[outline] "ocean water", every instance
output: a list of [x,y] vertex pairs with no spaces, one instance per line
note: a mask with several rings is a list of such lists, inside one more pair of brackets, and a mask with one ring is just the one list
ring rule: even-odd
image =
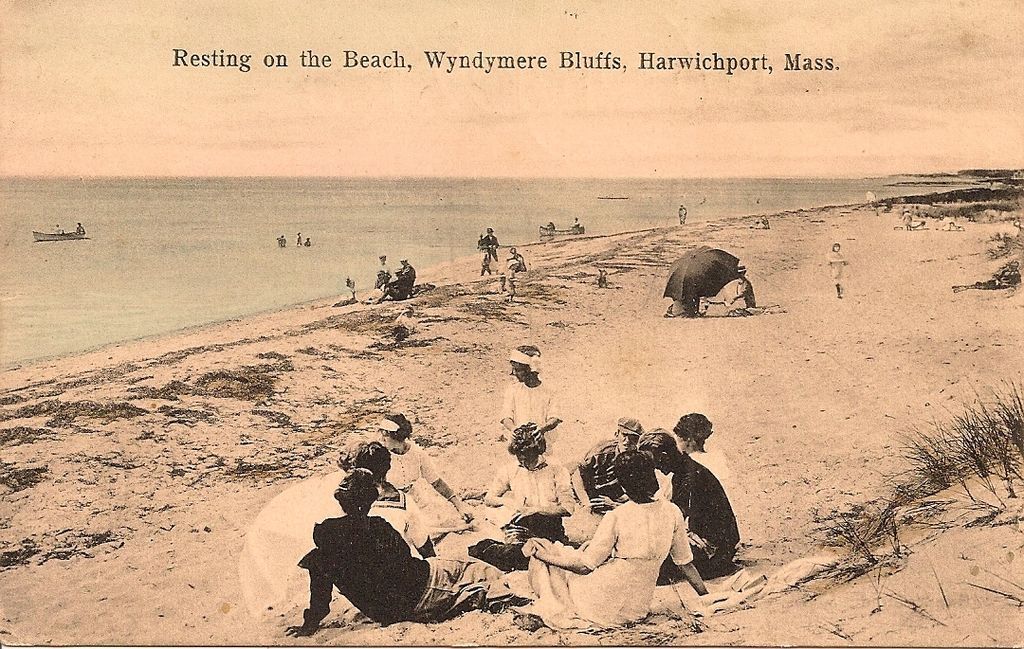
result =
[[[393,263],[406,256],[419,270],[475,252],[477,237],[492,226],[503,245],[537,241],[537,227],[550,221],[564,228],[577,216],[591,235],[676,224],[678,205],[687,205],[689,222],[740,215],[863,201],[868,190],[881,198],[929,191],[926,187],[890,184],[898,179],[531,180],[509,179],[275,179],[258,178],[164,179],[48,179],[0,178],[0,367],[345,293],[344,278],[352,276],[360,290],[372,287],[378,255],[386,254]],[[89,241],[33,243],[32,231],[73,230],[77,222],[84,223]],[[296,234],[312,238],[311,248],[295,248]],[[289,246],[280,250],[275,239],[284,234]],[[599,196],[625,196],[629,200],[600,200]]]

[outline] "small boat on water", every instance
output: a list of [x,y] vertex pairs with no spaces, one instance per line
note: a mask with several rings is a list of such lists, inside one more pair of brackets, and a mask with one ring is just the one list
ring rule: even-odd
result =
[[629,196],[599,196],[597,200],[629,200]]
[[558,229],[551,223],[539,227],[540,238],[548,238],[558,236],[576,236],[585,234],[585,230],[584,226],[575,223],[570,229]]
[[70,232],[48,233],[33,231],[32,233],[35,242],[52,241],[83,240],[88,238],[84,232]]

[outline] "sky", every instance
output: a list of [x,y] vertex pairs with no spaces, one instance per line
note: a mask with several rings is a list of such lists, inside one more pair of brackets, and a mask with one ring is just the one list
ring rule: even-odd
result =
[[[0,0],[0,176],[370,176],[705,177],[860,176],[947,171],[972,167],[1024,167],[1024,0],[857,2],[536,2],[496,3],[473,2],[399,3],[236,1],[138,3],[121,0]],[[719,72],[652,72],[638,70],[638,51],[674,56],[718,52],[724,56],[769,57],[774,72],[725,75]],[[460,54],[547,55],[549,70],[443,73],[426,67],[424,49]],[[173,67],[174,47],[201,54],[217,50],[253,54],[253,69]],[[369,54],[401,50],[413,71],[353,70],[339,67],[346,48]],[[624,71],[556,69],[559,51],[614,52],[626,67]],[[783,71],[786,52],[834,59],[837,71]],[[298,58],[304,48],[332,55],[336,63],[329,69],[301,69]],[[285,53],[290,67],[268,70],[261,62],[265,53]]]

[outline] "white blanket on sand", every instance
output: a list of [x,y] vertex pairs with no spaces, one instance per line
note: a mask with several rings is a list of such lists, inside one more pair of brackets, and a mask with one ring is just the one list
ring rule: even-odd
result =
[[703,616],[708,616],[740,608],[760,599],[786,590],[813,577],[836,563],[837,557],[830,555],[820,555],[795,560],[777,569],[767,572],[747,567],[734,575],[706,582],[709,592],[706,596],[698,596],[689,584],[684,582],[670,586],[662,586],[655,589],[655,597],[652,603],[652,614],[662,614],[674,617],[682,617],[686,611]]

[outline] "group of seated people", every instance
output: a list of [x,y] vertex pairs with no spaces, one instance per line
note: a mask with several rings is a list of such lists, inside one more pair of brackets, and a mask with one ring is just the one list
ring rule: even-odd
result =
[[400,259],[400,266],[393,274],[387,264],[387,256],[380,256],[381,266],[378,270],[375,285],[376,295],[369,299],[377,304],[387,300],[399,301],[409,299],[413,295],[416,279],[416,272],[407,259]]
[[[531,420],[513,427],[507,449],[514,461],[498,470],[482,501],[489,508],[504,508],[508,515],[497,538],[484,539],[467,548],[469,557],[439,557],[428,531],[439,527],[417,503],[410,485],[422,478],[434,495],[448,500],[462,522],[473,521],[473,513],[441,477],[427,454],[411,440],[412,424],[401,414],[388,415],[379,425],[379,440],[362,439],[338,462],[347,473],[333,494],[345,516],[323,520],[313,530],[314,547],[298,564],[310,573],[310,602],[301,625],[287,628],[288,635],[305,636],[314,633],[328,613],[334,588],[366,616],[377,623],[441,621],[472,610],[500,611],[517,606],[517,622],[538,622],[556,628],[613,626],[642,619],[649,613],[655,585],[688,582],[699,596],[707,593],[703,580],[731,573],[740,533],[728,499],[717,477],[699,461],[712,428],[706,417],[695,413],[682,417],[671,432],[659,429],[647,433],[636,419],[620,419],[614,437],[596,447],[579,463],[549,462],[547,436],[561,421],[541,411],[541,426]],[[531,596],[511,591],[505,573],[527,569]],[[537,375],[523,362],[515,388],[539,393]],[[573,519],[582,519],[586,538],[571,538],[565,524]],[[512,411],[501,422],[507,427],[516,424],[523,412],[521,397],[519,413]]]

